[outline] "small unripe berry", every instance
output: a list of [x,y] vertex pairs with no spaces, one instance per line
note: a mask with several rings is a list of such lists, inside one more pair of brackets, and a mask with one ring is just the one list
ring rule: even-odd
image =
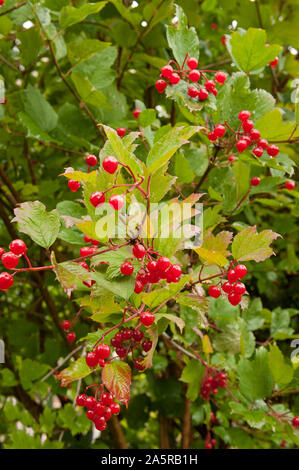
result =
[[188,68],[192,70],[197,68],[198,64],[198,60],[196,58],[192,57],[191,57],[187,60],[187,64]]
[[108,173],[113,174],[115,173],[118,167],[118,163],[117,159],[113,156],[109,156],[105,157],[102,163],[103,169],[108,172]]
[[70,179],[68,181],[68,185],[72,192],[76,192],[80,187],[80,182]]
[[254,186],[258,186],[260,183],[260,178],[256,176],[252,178],[251,179],[251,185]]
[[143,325],[147,327],[151,326],[155,319],[155,317],[152,313],[148,311],[145,311],[140,314],[140,320]]
[[88,166],[92,167],[97,165],[97,157],[94,155],[88,155],[85,160],[85,161]]
[[167,84],[164,80],[160,79],[156,82],[155,86],[159,94],[162,94],[167,86]]
[[19,239],[16,239],[12,241],[9,246],[11,252],[15,254],[16,255],[23,255],[26,253],[27,249],[27,247],[24,241]]

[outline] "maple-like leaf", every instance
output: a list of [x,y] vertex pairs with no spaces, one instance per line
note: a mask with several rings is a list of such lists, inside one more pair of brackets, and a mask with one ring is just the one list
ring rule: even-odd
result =
[[200,248],[195,249],[196,252],[202,260],[220,266],[225,266],[227,263],[227,257],[229,254],[227,248],[233,236],[232,232],[222,231],[215,236],[209,231],[205,236],[203,242]]
[[276,238],[281,236],[279,234],[270,230],[264,230],[258,234],[256,230],[256,226],[252,226],[246,228],[236,235],[232,244],[232,254],[234,258],[239,261],[248,261],[253,260],[257,262],[263,261],[268,258],[272,255],[275,254],[273,250],[270,245]]
[[105,365],[102,372],[102,382],[105,386],[112,394],[116,398],[127,406],[129,402],[130,398],[131,373],[131,369],[129,365],[122,361],[115,361]]

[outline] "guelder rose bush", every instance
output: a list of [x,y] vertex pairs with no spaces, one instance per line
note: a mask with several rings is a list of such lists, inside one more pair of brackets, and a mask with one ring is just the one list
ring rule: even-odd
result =
[[[33,313],[41,332],[39,349],[34,343],[17,354],[17,344],[5,333],[8,340],[7,363],[2,371],[4,397],[15,396],[28,413],[24,424],[37,430],[33,443],[24,430],[15,431],[5,447],[73,447],[70,435],[89,435],[92,424],[101,433],[101,440],[109,444],[108,429],[116,438],[115,446],[127,447],[119,419],[130,426],[136,409],[138,429],[145,420],[156,429],[158,412],[160,427],[166,405],[165,422],[182,420],[182,436],[172,435],[185,448],[245,448],[294,447],[299,445],[298,360],[290,360],[290,341],[296,337],[297,309],[279,306],[272,311],[266,306],[277,272],[295,271],[286,253],[292,249],[284,223],[294,229],[286,214],[280,225],[272,220],[277,210],[298,217],[296,185],[294,179],[294,145],[299,139],[297,126],[298,110],[288,102],[288,113],[281,113],[286,99],[278,89],[285,59],[282,45],[268,39],[265,30],[256,27],[215,33],[208,31],[216,45],[210,47],[214,56],[207,58],[199,40],[201,28],[190,27],[183,8],[170,2],[143,2],[135,9],[118,1],[89,3],[49,2],[5,3],[3,33],[11,23],[18,53],[6,49],[1,82],[5,95],[0,116],[4,134],[22,144],[20,158],[27,161],[31,183],[14,182],[10,161],[4,161],[1,177],[3,181],[0,198],[2,219],[12,240],[0,249],[2,269],[0,277],[1,300],[9,305],[29,281],[42,295],[33,300]],[[148,51],[148,37],[157,29],[163,45]],[[20,69],[22,77],[17,89],[9,78]],[[126,430],[131,447],[143,445],[141,434],[138,441]],[[192,219],[186,222],[182,207],[188,204],[192,207]],[[167,221],[160,215],[174,204],[177,209]],[[140,14],[145,16],[148,26],[136,33]],[[58,435],[42,445],[37,433]],[[135,220],[129,208],[133,204],[141,207],[139,217]],[[131,69],[135,59],[142,93]],[[49,397],[61,396],[58,413]],[[203,208],[202,227],[197,226],[194,218]],[[160,441],[161,448],[171,446],[167,429],[165,439]],[[200,232],[202,243],[185,244]],[[48,181],[43,191],[43,181],[49,171],[56,184]],[[12,412],[9,401],[4,406],[8,423]],[[155,439],[143,437],[148,446],[156,446]],[[273,76],[274,89],[269,93],[268,80]],[[33,26],[23,30],[22,25],[28,18]],[[187,222],[189,232],[179,231]],[[108,230],[118,226],[117,236]],[[265,308],[258,296],[264,293]],[[29,309],[26,321],[33,321]],[[153,216],[157,226],[152,232]],[[39,317],[45,308],[45,320]]]

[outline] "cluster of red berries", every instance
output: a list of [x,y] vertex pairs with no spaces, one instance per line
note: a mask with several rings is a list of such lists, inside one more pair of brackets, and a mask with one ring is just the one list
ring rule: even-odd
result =
[[[206,77],[205,72],[209,73],[212,71],[199,70],[197,69],[198,65],[198,60],[191,56],[187,61],[188,70],[184,70],[179,68],[175,71],[170,64],[162,67],[160,77],[164,77],[158,80],[155,85],[159,94],[163,93],[167,86],[167,84],[174,85],[178,84],[181,79],[186,79],[188,83],[188,97],[202,101],[207,99],[210,93],[216,96],[218,92],[216,87],[216,83],[222,85],[225,83],[227,75],[223,72],[211,72],[215,74],[215,80],[210,80]],[[201,78],[204,80],[202,86],[195,86]],[[190,86],[191,82],[195,85]]]
[[[115,352],[120,358],[124,358],[131,352],[135,350],[139,349],[140,352],[149,352],[152,347],[152,341],[144,337],[144,333],[139,329],[130,327],[130,328],[120,329],[114,336],[111,340],[111,346],[115,347]],[[140,320],[142,324],[146,326],[150,326],[154,320],[154,316],[149,312],[142,312],[140,315]],[[141,355],[140,357],[134,359],[134,364],[137,370],[141,371],[144,370],[144,366],[141,364],[144,359]]]
[[214,285],[209,287],[208,293],[210,297],[217,298],[221,295],[221,288],[227,295],[228,301],[234,306],[238,305],[241,302],[242,298],[241,296],[245,293],[246,289],[245,284],[239,281],[247,274],[247,269],[245,265],[241,264],[238,264],[234,267],[229,269],[227,273],[227,281],[221,285],[221,287]]
[[6,0],[0,0],[0,7],[4,5],[5,1]]
[[71,322],[68,320],[64,320],[61,324],[62,329],[65,331],[67,331],[67,335],[66,336],[67,340],[69,343],[73,343],[75,341],[76,337],[76,333],[72,331],[68,331],[71,329]]
[[120,411],[120,407],[119,403],[115,402],[111,393],[106,392],[101,395],[100,400],[93,396],[87,396],[84,394],[78,395],[76,402],[78,406],[84,406],[87,410],[86,414],[87,418],[93,422],[97,430],[101,431],[105,430],[108,422],[112,415],[118,415]]
[[[138,243],[134,245],[132,252],[134,257],[142,262],[142,266],[138,272],[136,278],[134,292],[138,294],[142,292],[145,286],[149,284],[154,284],[164,279],[168,283],[173,283],[178,282],[182,272],[182,270],[180,266],[176,264],[171,264],[170,260],[166,257],[162,256],[156,260],[152,259],[148,252],[142,244]],[[120,268],[121,273],[126,276],[130,276],[134,272],[134,267],[132,263],[128,261],[125,261]],[[147,256],[147,264],[144,263],[144,257]]]
[[[23,241],[19,239],[15,239],[10,243],[9,247],[10,251],[6,252],[3,248],[0,248],[0,258],[4,267],[8,269],[15,269],[19,262],[20,256],[25,255],[27,250],[27,246]],[[5,291],[9,289],[13,285],[14,281],[13,276],[7,272],[2,272],[0,275],[0,290]]]
[[212,449],[216,446],[216,442],[215,438],[211,438],[210,436],[205,439],[205,449],[209,450]]
[[105,359],[106,359],[110,356],[111,352],[109,345],[103,343],[98,345],[95,349],[87,353],[85,358],[86,362],[86,363],[90,368],[94,368],[98,366],[103,367],[105,366]]
[[210,394],[211,392],[214,396],[218,393],[218,389],[220,388],[224,388],[227,386],[227,382],[228,378],[225,372],[220,372],[215,369],[210,368],[207,372],[202,382],[201,387],[201,391],[200,391],[202,396],[205,400],[209,400]]
[[[113,156],[108,156],[103,159],[102,165],[103,169],[110,174],[114,174],[118,168],[118,163],[117,159]],[[106,199],[105,196],[105,192],[97,191],[92,193],[90,197],[90,202],[94,207],[98,207],[105,203]],[[117,211],[122,209],[125,202],[123,196],[119,195],[114,195],[109,198],[109,203],[112,208]]]

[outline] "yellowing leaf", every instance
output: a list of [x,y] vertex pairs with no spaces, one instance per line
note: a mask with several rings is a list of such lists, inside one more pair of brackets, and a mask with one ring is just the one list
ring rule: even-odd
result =
[[127,363],[120,361],[115,361],[105,365],[102,372],[102,382],[105,386],[116,398],[127,406],[129,402],[130,398],[131,372],[131,368]]
[[229,254],[227,248],[231,240],[233,234],[231,232],[223,231],[215,236],[210,232],[205,236],[201,247],[195,249],[196,252],[202,260],[219,266],[223,266],[227,264],[227,257]]
[[256,232],[256,226],[246,228],[236,235],[232,244],[232,254],[234,258],[239,261],[246,261],[253,260],[257,262],[263,261],[269,257],[275,253],[270,246],[271,242],[281,235],[276,233],[271,230],[265,230],[259,233]]
[[208,335],[204,335],[202,338],[202,343],[203,351],[205,354],[209,354],[213,353],[213,349]]
[[63,370],[57,375],[57,379],[62,381],[61,382],[61,386],[64,387],[71,383],[72,382],[78,380],[87,376],[92,372],[90,368],[86,365],[85,357],[82,357],[77,360],[69,367]]

